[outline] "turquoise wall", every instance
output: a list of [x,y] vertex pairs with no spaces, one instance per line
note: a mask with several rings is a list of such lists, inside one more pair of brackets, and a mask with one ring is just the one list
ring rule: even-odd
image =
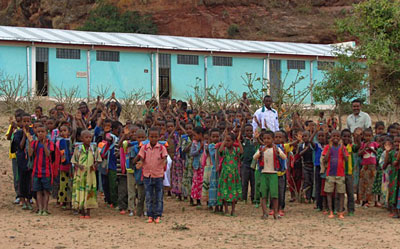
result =
[[[120,52],[120,62],[113,62],[97,61],[95,49],[90,52],[91,62],[91,95],[95,97],[97,88],[107,87],[116,92],[117,98],[121,98],[127,93],[134,89],[142,89],[148,99],[151,95],[151,75],[153,71],[154,83],[156,82],[156,66],[155,53],[153,57],[153,70],[151,68],[151,53]],[[263,78],[263,58],[233,57],[232,66],[213,66],[212,56],[208,56],[207,60],[208,76],[208,86],[217,86],[222,83],[229,89],[239,94],[248,90],[242,77],[246,77],[246,73],[250,73],[257,78]],[[80,97],[87,97],[87,78],[76,78],[76,72],[85,72],[87,68],[86,50],[81,50],[81,56],[80,60],[70,59],[56,59],[56,48],[49,48],[49,72],[50,96],[55,96],[52,87],[67,88],[79,86],[80,92]],[[199,65],[189,65],[177,64],[177,54],[171,54],[171,90],[173,98],[186,100],[188,96],[193,90],[192,86],[197,82],[204,87],[204,55],[199,55]],[[0,70],[9,75],[21,75],[27,84],[26,47],[0,46]],[[287,59],[281,59],[282,80],[287,88],[295,79],[299,70],[287,70]],[[310,85],[310,61],[306,59],[305,68],[299,75],[305,78],[296,85],[296,92],[304,89]],[[325,72],[317,69],[317,61],[313,61],[313,78],[314,84],[323,80]],[[303,103],[311,104],[311,92]],[[201,79],[196,82],[196,78]]]
[[55,94],[56,88],[63,89],[69,89],[73,87],[79,87],[79,97],[87,98],[87,78],[77,78],[77,72],[85,72],[87,67],[86,50],[80,50],[80,59],[66,59],[56,58],[56,48],[49,48],[48,77],[49,75],[49,96],[54,96]]
[[30,87],[30,81],[28,85],[27,62],[26,54],[27,50],[26,47],[6,46],[0,46],[0,70],[4,76],[8,76],[16,79],[20,76],[23,81],[23,86],[25,90],[29,84]]
[[[204,85],[204,56],[199,56],[198,60],[199,64],[195,65],[177,64],[177,54],[171,54],[171,82],[172,98],[181,99],[187,99],[187,97],[193,93],[195,84],[198,83],[202,88]],[[200,79],[198,82],[196,78]]]
[[[94,97],[96,90],[103,85],[103,88],[109,86],[113,92],[114,90],[117,98],[122,98],[125,93],[130,93],[133,89],[137,90],[142,89],[148,98],[151,96],[151,64],[150,62],[151,54],[145,53],[120,52],[120,62],[98,61],[96,59],[96,51],[91,51],[91,92]],[[145,68],[149,72],[145,73]]]

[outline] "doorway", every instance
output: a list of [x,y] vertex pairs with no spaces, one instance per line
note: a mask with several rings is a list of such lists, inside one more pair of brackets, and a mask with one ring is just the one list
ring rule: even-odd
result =
[[39,96],[48,96],[48,48],[36,48],[36,95]]
[[270,81],[269,83],[270,85],[270,93],[273,99],[276,99],[279,95],[282,86],[281,79],[281,60],[270,59],[270,68],[269,66],[270,72],[269,71]]
[[171,77],[171,55],[169,54],[159,54],[159,97],[165,97],[169,98],[171,93],[170,85],[171,81],[170,79]]

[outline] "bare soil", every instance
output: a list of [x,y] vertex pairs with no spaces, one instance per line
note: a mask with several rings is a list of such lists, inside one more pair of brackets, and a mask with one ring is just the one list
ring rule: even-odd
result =
[[[47,217],[36,216],[28,211],[23,211],[20,206],[12,204],[15,196],[12,185],[12,176],[11,163],[8,157],[8,142],[1,138],[0,147],[0,248],[52,248],[56,249],[67,248],[188,248],[192,247],[201,248],[380,248],[400,248],[398,240],[400,236],[400,219],[389,218],[386,210],[378,208],[367,209],[357,208],[355,217],[347,217],[343,220],[335,219],[330,220],[321,213],[315,212],[312,204],[287,203],[286,216],[279,220],[269,219],[265,221],[260,219],[262,209],[257,209],[251,205],[239,204],[237,210],[238,217],[227,217],[213,214],[205,209],[199,210],[189,206],[188,202],[180,202],[166,197],[164,205],[165,209],[164,216],[161,224],[146,224],[144,218],[134,218],[120,215],[118,211],[109,209],[100,200],[100,208],[92,212],[92,218],[88,220],[81,220],[67,211],[62,211],[56,207],[53,199],[50,205],[51,216]],[[1,118],[0,123],[0,132],[4,134],[6,126],[6,118]],[[189,230],[182,230],[185,226]]]

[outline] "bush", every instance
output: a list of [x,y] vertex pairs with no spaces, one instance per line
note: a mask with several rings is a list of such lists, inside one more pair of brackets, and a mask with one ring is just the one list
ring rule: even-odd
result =
[[126,11],[122,13],[120,9],[110,4],[101,2],[94,10],[90,11],[89,16],[84,25],[79,28],[79,30],[87,31],[110,32],[138,33],[149,34],[157,34],[157,27],[152,20],[152,15],[142,15],[135,11]]
[[239,32],[239,26],[236,24],[231,24],[229,27],[227,32],[229,37],[232,38],[239,34],[240,30]]

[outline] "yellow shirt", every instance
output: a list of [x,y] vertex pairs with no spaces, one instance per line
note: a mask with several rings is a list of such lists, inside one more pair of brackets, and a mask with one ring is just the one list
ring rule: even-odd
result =
[[[15,153],[11,153],[11,142],[10,144],[9,153],[9,157],[10,159],[14,159],[16,158],[16,154]],[[6,135],[6,137],[8,136],[11,131],[11,125],[9,125],[8,129],[5,135]]]

